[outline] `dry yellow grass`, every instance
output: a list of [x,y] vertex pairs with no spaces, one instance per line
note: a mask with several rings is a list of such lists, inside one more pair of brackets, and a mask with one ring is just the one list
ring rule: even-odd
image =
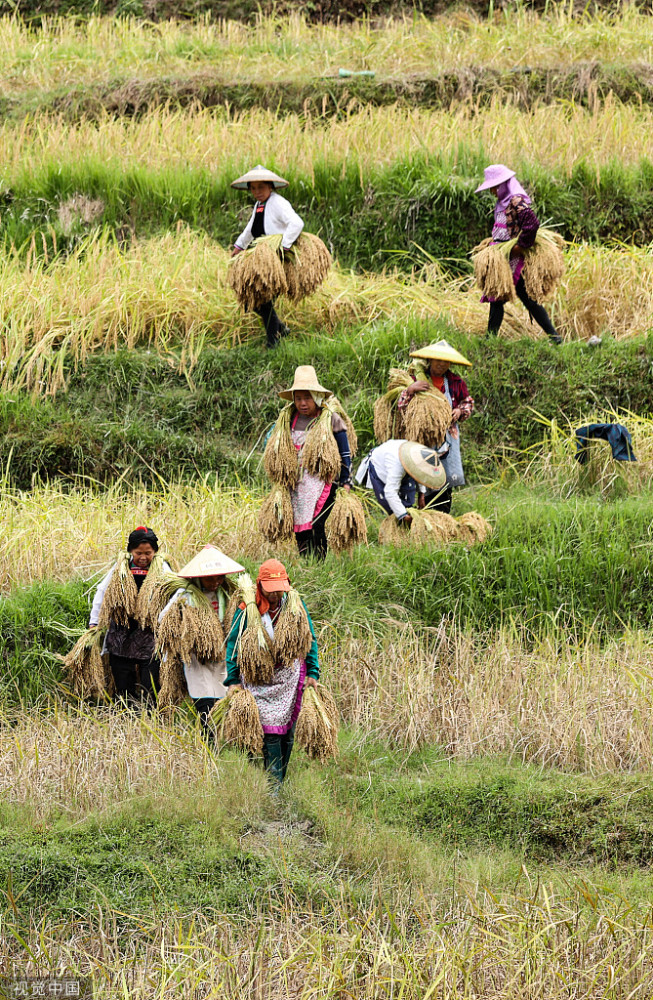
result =
[[48,19],[42,28],[32,28],[6,16],[0,22],[0,77],[6,94],[16,94],[31,89],[67,88],[136,74],[143,79],[219,69],[225,80],[243,81],[255,78],[266,81],[337,75],[339,67],[376,70],[382,79],[464,68],[476,64],[505,69],[508,49],[511,66],[531,65],[553,66],[598,61],[613,63],[653,61],[653,47],[645,11],[629,4],[617,12],[574,18],[567,3],[549,7],[543,16],[526,9],[508,10],[487,21],[461,11],[430,20],[418,17],[343,25],[328,24],[309,26],[297,15],[288,19],[262,18],[253,26],[222,20],[147,24],[133,20],[92,17],[84,21]]
[[[243,316],[227,281],[228,253],[207,239],[182,228],[180,232],[137,242],[124,252],[104,236],[90,239],[82,250],[50,264],[31,258],[27,265],[15,255],[0,257],[0,318],[5,333],[0,337],[1,389],[30,388],[40,393],[53,392],[65,384],[64,365],[83,361],[91,352],[148,344],[183,370],[191,370],[203,346],[210,343],[232,345],[262,334],[257,316]],[[332,268],[324,284],[307,301],[283,304],[284,316],[295,330],[332,329],[340,322],[364,324],[384,319],[425,319],[442,316],[469,333],[485,334],[488,306],[481,304],[471,281],[454,282],[434,263],[412,273],[351,274]],[[567,271],[551,307],[558,328],[568,339],[583,338],[606,331],[619,338],[640,334],[653,326],[653,249],[620,247],[592,247],[579,244],[567,253]],[[521,305],[507,305],[502,337],[544,337]]]

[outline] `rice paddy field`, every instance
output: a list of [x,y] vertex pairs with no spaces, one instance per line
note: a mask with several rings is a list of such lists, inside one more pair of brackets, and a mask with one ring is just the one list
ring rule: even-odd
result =
[[[129,3],[108,17],[73,3],[19,6],[0,20],[0,993],[11,997],[17,981],[79,979],[96,998],[319,1000],[648,1000],[653,994],[653,635],[653,16],[651,5],[442,7],[435,17],[397,6],[389,16],[327,17],[331,9],[229,18],[190,4],[179,16]],[[280,797],[245,756],[207,741],[189,702],[171,717],[76,699],[61,660],[85,626],[95,585],[136,524],[151,524],[178,567],[210,540],[253,571],[271,554],[284,559],[314,618],[325,682],[337,700],[341,721],[338,758],[322,766],[296,750]],[[321,563],[299,559],[293,545],[270,546],[256,528],[266,485],[261,446],[297,365],[312,364],[353,416],[362,455],[374,444],[373,403],[411,350],[444,336],[473,362],[466,376],[477,410],[461,431],[468,485],[454,494],[454,515],[477,510],[494,528],[484,544],[392,548],[378,543],[383,513],[367,495],[368,545]],[[230,248],[249,215],[248,198],[228,185],[258,161],[289,178],[288,197],[335,257],[326,284],[303,303],[278,302],[292,334],[267,353],[258,317],[242,314],[226,279]],[[489,340],[468,253],[490,231],[492,203],[473,192],[489,162],[509,163],[534,197],[540,218],[566,238],[566,274],[549,307],[564,343],[553,347],[519,304],[508,306],[500,337]],[[631,431],[637,463],[617,463],[601,441],[584,467],[576,461],[575,427],[595,421],[620,421]]]

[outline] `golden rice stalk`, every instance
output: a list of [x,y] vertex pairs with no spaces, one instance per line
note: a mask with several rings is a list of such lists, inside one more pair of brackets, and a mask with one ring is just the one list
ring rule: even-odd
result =
[[182,703],[188,692],[182,660],[171,652],[161,658],[160,669],[160,689],[157,700],[159,708],[163,710],[172,708]]
[[[212,663],[224,658],[224,632],[218,616],[203,591],[193,583],[183,578],[169,575],[160,582],[157,594],[169,597],[176,595],[176,599],[154,628],[157,648],[162,658],[172,656],[187,664],[193,655],[202,663]],[[157,603],[161,603],[163,596],[156,596]]]
[[397,395],[404,389],[411,385],[413,381],[411,375],[405,369],[391,368],[389,371],[389,375],[387,388],[388,392],[396,391]]
[[352,421],[337,397],[333,396],[325,404],[331,410],[339,415],[345,424],[352,457],[355,457],[358,451],[358,441],[357,434]]
[[218,699],[210,711],[207,721],[208,726],[219,743],[224,743],[224,728],[229,708],[230,697],[228,692],[226,696]]
[[311,686],[304,686],[302,703],[295,730],[295,743],[312,759],[324,762],[331,758],[336,758],[338,754],[338,713],[332,696],[320,685],[319,693]]
[[299,481],[300,473],[297,452],[292,441],[291,434],[290,421],[294,407],[292,402],[281,411],[267,443],[264,454],[264,466],[267,476],[273,484],[294,489]]
[[341,468],[341,458],[332,428],[332,412],[325,406],[306,434],[305,444],[300,454],[300,464],[310,474],[316,476],[326,483],[332,483],[338,480]]
[[274,646],[278,660],[285,666],[291,665],[295,659],[305,659],[311,647],[313,639],[304,605],[297,591],[292,587],[285,597],[283,607],[274,629]]
[[253,241],[247,249],[237,254],[230,262],[228,274],[228,281],[242,307],[247,311],[253,310],[287,292],[287,282],[283,265],[278,254],[282,241],[282,235],[263,236]]
[[455,518],[449,514],[440,511],[427,509],[423,511],[418,511],[418,522],[422,518],[428,522],[441,541],[446,544],[452,542],[461,540],[461,536],[459,524]]
[[402,547],[411,545],[411,530],[401,526],[394,515],[389,515],[380,523],[378,539],[380,545],[391,545],[395,547]]
[[494,244],[486,240],[472,251],[472,259],[474,270],[475,280],[483,295],[492,300],[502,302],[514,302],[516,298],[513,276],[508,259],[499,244]]
[[95,627],[91,627],[82,634],[64,659],[64,666],[71,680],[75,693],[79,696],[96,696],[109,693],[109,685],[108,681],[111,676],[108,666],[108,657],[103,657],[101,651],[106,630]]
[[462,515],[457,519],[459,523],[467,528],[471,533],[475,542],[483,543],[494,531],[492,524],[475,511],[472,511]]
[[534,247],[525,253],[525,258],[523,272],[524,282],[528,295],[538,303],[542,302],[548,298],[554,293],[565,273],[565,264],[562,251],[565,245],[564,239],[556,232],[540,228],[537,233]]
[[379,544],[400,547],[429,544],[440,547],[461,539],[458,524],[453,517],[438,511],[421,510],[414,508],[410,510],[412,521],[410,529],[401,526],[393,514],[383,520],[379,529]]
[[163,565],[170,560],[162,553],[157,551],[148,570],[147,576],[138,592],[136,607],[136,619],[141,627],[154,629],[165,603],[159,585],[168,572]]
[[332,257],[322,240],[314,234],[304,232],[297,240],[290,253],[285,253],[283,265],[287,284],[287,294],[293,301],[298,301],[312,294],[323,283],[332,264]]
[[418,442],[428,448],[435,449],[439,448],[444,442],[452,420],[452,408],[444,395],[435,388],[432,392],[430,389],[423,392],[417,392],[403,410],[403,419],[406,440]]
[[359,498],[350,491],[341,489],[337,493],[335,502],[326,522],[325,528],[329,549],[337,554],[347,551],[351,552],[354,546],[358,544],[367,544],[367,528],[363,506]]
[[397,393],[387,393],[377,399],[374,405],[374,417],[373,426],[375,438],[379,444],[392,439],[404,437],[403,414],[396,408]]
[[228,695],[228,707],[222,728],[222,734],[224,741],[254,756],[261,756],[263,751],[263,731],[257,706],[254,697],[250,691],[244,689]]
[[256,600],[255,586],[249,574],[241,574],[238,583],[241,597],[246,606],[240,621],[240,629],[237,642],[239,671],[244,683],[251,685],[260,685],[269,684],[273,678],[276,660],[270,639],[262,623]]
[[98,624],[100,628],[108,628],[112,621],[119,625],[125,626],[129,625],[129,619],[135,617],[137,608],[138,590],[133,576],[131,572],[128,553],[122,552],[114,567],[101,607]]
[[291,539],[294,535],[294,518],[292,504],[288,489],[281,486],[275,486],[268,497],[264,501],[260,509],[258,519],[259,529],[268,542],[274,543]]

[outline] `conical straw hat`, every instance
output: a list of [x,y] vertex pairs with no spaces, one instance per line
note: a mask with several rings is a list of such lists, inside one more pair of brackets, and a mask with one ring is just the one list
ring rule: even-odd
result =
[[446,484],[446,473],[440,462],[437,454],[434,450],[427,448],[416,442],[404,441],[399,448],[399,457],[402,465],[407,473],[419,483],[432,490],[441,490]]
[[231,188],[242,189],[247,189],[249,183],[258,181],[267,182],[273,185],[274,189],[287,187],[289,182],[260,164],[255,167],[231,183]]
[[211,544],[207,544],[179,573],[180,577],[191,579],[200,577],[225,575],[245,571],[243,567]]
[[432,344],[411,353],[410,356],[420,358],[435,360],[442,360],[454,364],[460,364],[472,367],[471,363],[459,352],[444,339]]
[[333,396],[333,393],[319,384],[314,367],[309,365],[304,366],[299,366],[295,369],[294,382],[291,388],[279,393],[280,398],[291,401],[293,400],[293,393],[296,391],[308,391],[322,393],[327,397]]

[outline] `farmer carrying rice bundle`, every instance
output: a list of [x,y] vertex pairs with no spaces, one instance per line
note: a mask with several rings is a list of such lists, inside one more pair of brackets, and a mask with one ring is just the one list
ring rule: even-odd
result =
[[255,585],[247,574],[239,577],[240,599],[227,641],[227,676],[224,685],[229,688],[229,700],[239,697],[232,692],[248,692],[255,702],[259,718],[253,722],[262,728],[262,750],[264,767],[274,781],[280,785],[284,780],[294,741],[295,725],[301,709],[303,692],[306,686],[317,689],[320,672],[316,639],[310,616],[300,596],[291,586],[285,566],[272,558],[261,565]]
[[515,172],[500,163],[485,167],[485,179],[475,192],[490,190],[496,199],[492,236],[484,241],[472,251],[475,276],[483,295],[481,301],[490,303],[488,334],[498,334],[504,317],[504,302],[514,302],[516,297],[525,305],[530,315],[557,345],[563,342],[541,302],[553,293],[564,273],[564,262],[562,251],[564,239],[553,231],[542,228],[532,207],[530,198],[515,176]]
[[236,241],[232,253],[233,262],[230,269],[230,283],[245,311],[252,309],[261,317],[266,331],[268,348],[275,347],[280,337],[289,333],[288,327],[280,322],[274,307],[274,299],[282,294],[298,301],[315,291],[325,278],[331,263],[331,256],[322,241],[313,234],[302,234],[304,223],[287,200],[278,193],[278,189],[287,187],[289,182],[260,164],[232,183],[231,187],[249,190],[255,199],[254,209],[247,225]]
[[280,398],[288,401],[276,422],[265,449],[264,466],[274,489],[261,509],[259,524],[264,536],[271,542],[295,537],[300,554],[325,558],[328,544],[337,551],[366,539],[364,512],[359,500],[351,494],[351,460],[357,446],[356,435],[351,421],[332,392],[321,385],[312,366],[299,366],[295,371],[293,386],[279,393]]
[[447,513],[451,510],[451,487],[464,485],[465,481],[460,452],[460,440],[459,423],[467,419],[474,410],[474,402],[463,379],[449,368],[452,364],[470,366],[470,362],[444,339],[411,353],[414,360],[407,370],[391,369],[387,392],[376,401],[374,409],[374,430],[378,441],[383,442],[393,439],[402,439],[414,441],[438,452],[447,477],[447,485],[432,502],[432,506]]
[[[88,632],[82,637],[66,659],[76,689],[85,688],[87,694],[115,693],[116,697],[129,702],[142,699],[152,700],[159,688],[159,661],[155,654],[154,624],[156,619],[154,593],[164,574],[172,572],[170,566],[159,552],[158,538],[151,528],[140,526],[129,534],[127,549],[99,584],[93,600]],[[83,646],[88,652],[88,659],[95,668],[91,676],[85,669],[85,657],[81,654]],[[110,671],[103,670],[103,658],[108,655]]]
[[237,587],[226,578],[231,574],[243,572],[243,567],[212,545],[208,544],[177,574],[166,577],[159,583],[159,607],[163,604],[155,631],[158,652],[161,658],[161,687],[159,703],[162,708],[179,704],[188,692],[204,725],[216,701],[227,694],[223,685],[226,674],[225,641],[236,606]]

